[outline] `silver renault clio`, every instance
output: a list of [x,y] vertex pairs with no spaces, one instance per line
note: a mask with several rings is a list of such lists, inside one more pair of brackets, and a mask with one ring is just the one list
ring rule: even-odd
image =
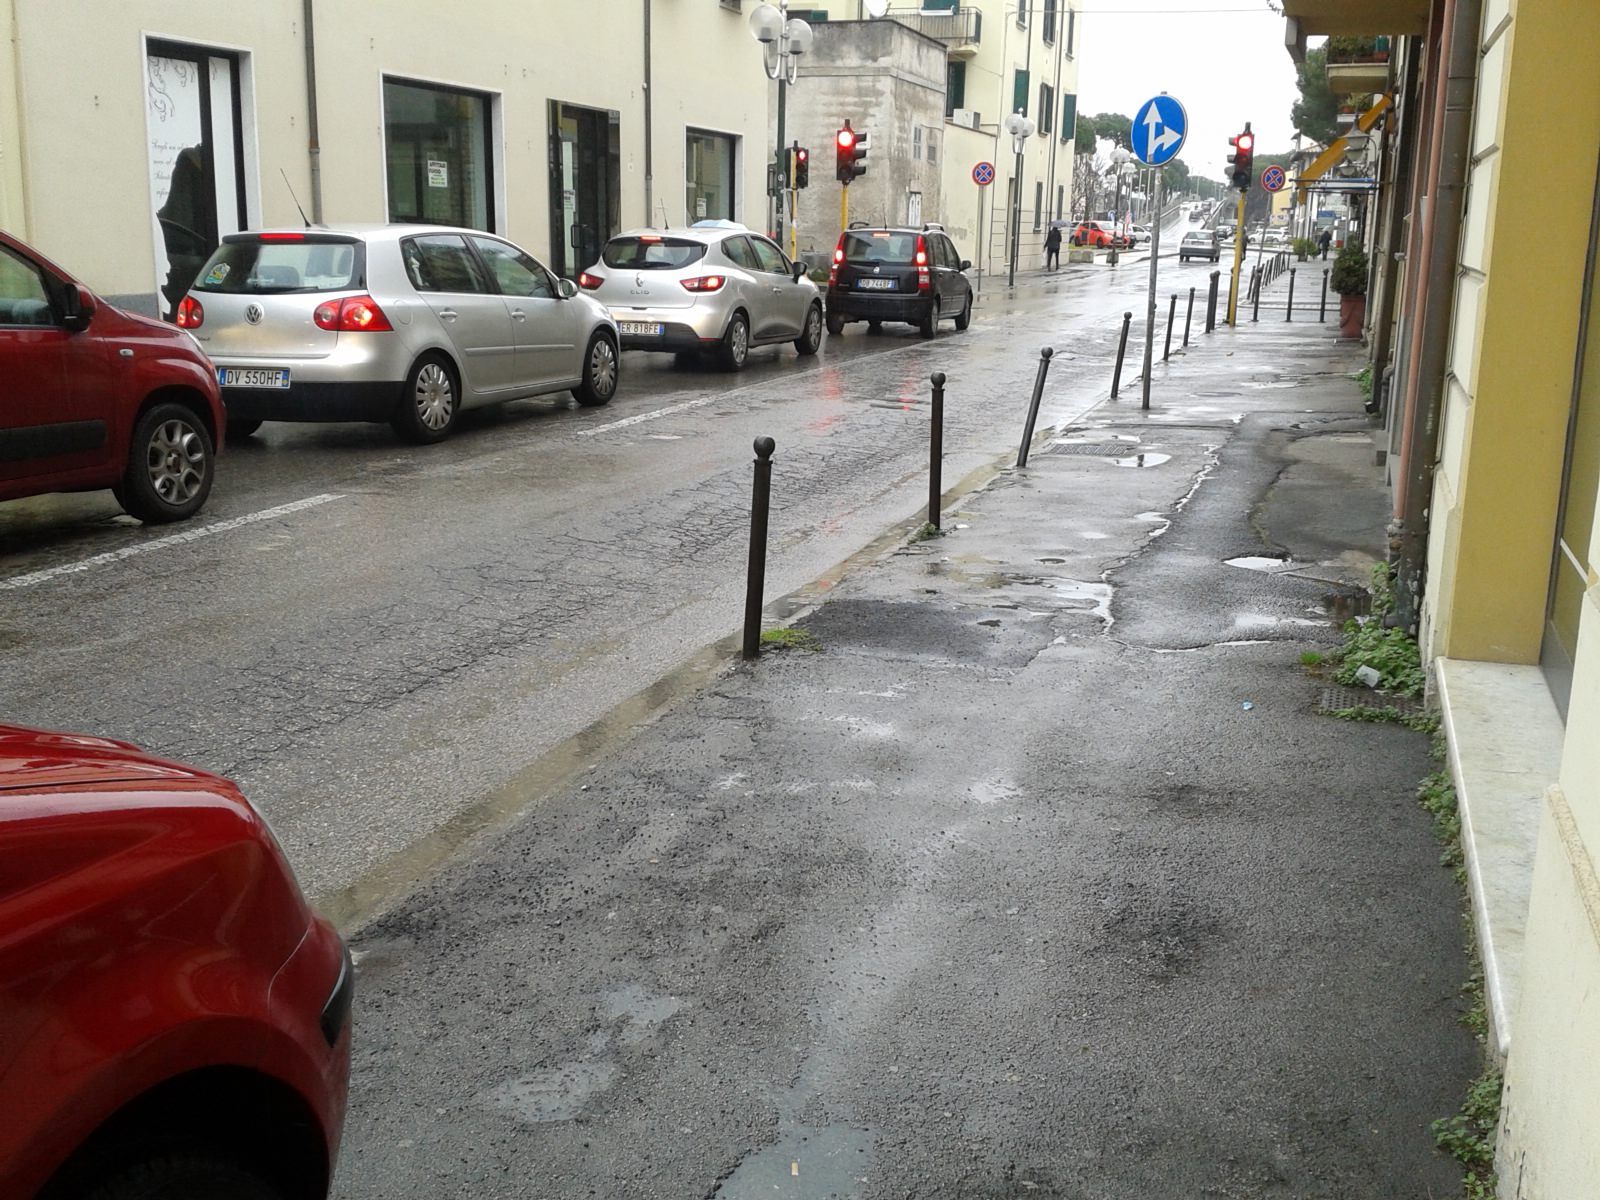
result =
[[248,436],[264,421],[387,421],[406,440],[432,443],[449,435],[463,409],[569,389],[582,405],[603,405],[613,397],[619,380],[619,332],[606,307],[554,275],[514,243],[480,231],[436,226],[354,226],[267,230],[228,235],[209,259],[177,311],[177,324],[191,331],[214,363],[228,416],[228,437]]
[[673,351],[681,355],[713,353],[727,370],[742,369],[752,347],[790,342],[803,357],[816,354],[823,336],[823,307],[819,290],[806,274],[805,265],[792,263],[772,241],[731,221],[714,221],[683,228],[632,230],[608,240],[599,261],[580,274],[580,286],[608,306],[618,324],[623,350]]

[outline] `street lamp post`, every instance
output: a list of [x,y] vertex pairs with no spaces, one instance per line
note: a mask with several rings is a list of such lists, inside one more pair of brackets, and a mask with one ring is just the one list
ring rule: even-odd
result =
[[[787,0],[778,0],[778,4],[762,3],[752,12],[749,23],[752,35],[763,46],[764,66],[768,78],[778,82],[778,93],[775,150],[771,161],[777,163],[785,145],[785,108],[787,87],[796,81],[800,59],[811,47],[814,35],[807,21],[787,16]],[[785,219],[782,193],[790,189],[793,181],[785,173],[777,200],[777,233],[780,246],[783,241]]]
[[1008,286],[1014,285],[1019,250],[1020,228],[1020,217],[1022,206],[1024,155],[1029,140],[1036,131],[1036,123],[1019,109],[1005,119],[1005,129],[1012,136],[1015,158],[1014,177],[1015,183],[1011,217],[1011,239],[1008,274]]

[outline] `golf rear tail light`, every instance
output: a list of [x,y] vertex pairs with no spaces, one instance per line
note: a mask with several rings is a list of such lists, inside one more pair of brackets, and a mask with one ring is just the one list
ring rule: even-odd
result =
[[920,234],[917,240],[915,252],[915,262],[918,274],[918,290],[928,290],[932,287],[925,240]]
[[204,311],[202,305],[191,296],[187,296],[181,301],[176,314],[176,323],[180,328],[193,329],[200,327],[204,321]]
[[681,285],[690,292],[715,292],[721,289],[725,283],[725,277],[718,275],[709,275],[683,280]]
[[392,326],[378,304],[368,294],[326,301],[314,310],[313,318],[316,325],[325,330],[347,332],[373,332],[392,331]]
[[578,280],[580,287],[586,290],[597,290],[603,283],[605,278],[586,272],[581,272]]

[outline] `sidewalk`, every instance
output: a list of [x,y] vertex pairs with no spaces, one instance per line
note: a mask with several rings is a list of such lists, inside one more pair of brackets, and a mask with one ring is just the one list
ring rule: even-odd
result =
[[1422,734],[1319,716],[1320,685],[1299,667],[1300,652],[1338,642],[1334,617],[1382,550],[1386,503],[1348,347],[1335,347],[1333,325],[1293,324],[1220,331],[1153,372],[1152,412],[1140,414],[1137,385],[946,511],[946,532],[853,569],[797,622],[822,645],[729,670],[356,937],[360,980],[355,1077],[338,1196],[1094,1197],[1446,1197],[1460,1192],[1457,1171],[1434,1151],[1428,1122],[1453,1111],[1478,1063],[1456,1013],[1466,972],[1457,895],[1412,792],[1430,766]]

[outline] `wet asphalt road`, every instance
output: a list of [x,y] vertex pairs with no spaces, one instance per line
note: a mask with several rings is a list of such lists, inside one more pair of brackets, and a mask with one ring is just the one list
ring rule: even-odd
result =
[[[1075,418],[1105,394],[1121,309],[1139,309],[1147,268],[1138,254],[1118,268],[1078,267],[1049,278],[1024,269],[1013,293],[986,284],[971,330],[925,342],[908,326],[871,336],[858,324],[806,361],[788,347],[759,351],[741,375],[677,366],[669,356],[626,355],[621,392],[606,409],[581,411],[563,397],[469,415],[457,437],[435,448],[401,446],[385,426],[271,426],[225,453],[207,510],[184,526],[149,530],[120,515],[108,492],[0,504],[0,716],[11,722],[113,735],[235,777],[273,823],[309,891],[349,917],[381,907],[487,817],[514,811],[533,788],[528,766],[738,627],[742,606],[752,438],[777,439],[768,597],[829,577],[843,560],[924,505],[929,373],[947,372],[946,486],[1015,449],[1041,345],[1057,350],[1040,426]],[[1169,287],[1205,286],[1207,266],[1163,266]],[[1136,374],[1137,328],[1124,380]]]

